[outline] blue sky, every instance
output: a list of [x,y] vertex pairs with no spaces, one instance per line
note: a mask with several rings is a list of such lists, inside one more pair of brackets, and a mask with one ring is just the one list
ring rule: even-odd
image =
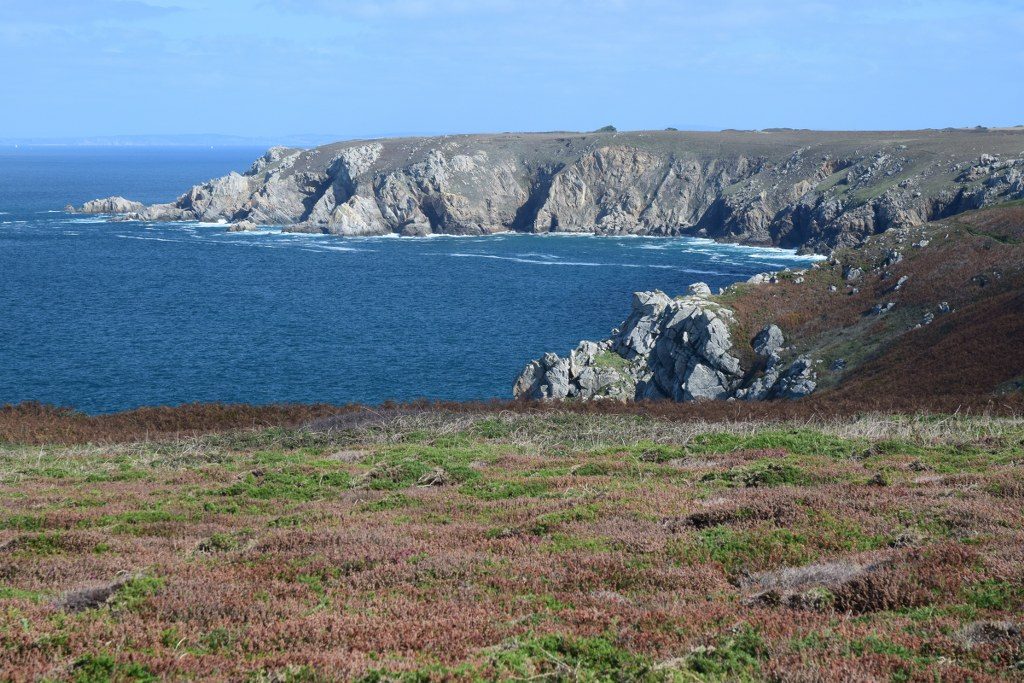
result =
[[0,137],[27,137],[212,133],[268,137],[301,134],[352,136],[518,130],[587,130],[611,123],[622,129],[801,127],[839,129],[873,129],[1024,124],[1024,3],[1020,0],[769,0],[588,0],[0,0],[0,61],[4,68]]

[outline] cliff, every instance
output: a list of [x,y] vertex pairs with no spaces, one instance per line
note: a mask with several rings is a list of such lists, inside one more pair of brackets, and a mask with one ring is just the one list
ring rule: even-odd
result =
[[272,148],[244,174],[235,173],[194,186],[172,203],[146,206],[118,197],[89,202],[77,210],[89,213],[115,213],[126,219],[227,221],[247,226],[278,225],[289,231],[355,235],[485,234],[502,231],[705,236],[721,240],[823,251],[859,243],[864,237],[893,228],[904,228],[1024,195],[1024,128],[896,132],[738,131],[703,133],[669,131],[476,135],[341,142],[312,149]]

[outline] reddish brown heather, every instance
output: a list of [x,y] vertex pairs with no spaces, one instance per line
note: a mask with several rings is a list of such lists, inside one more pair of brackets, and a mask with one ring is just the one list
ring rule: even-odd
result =
[[556,404],[526,401],[384,403],[380,406],[310,404],[294,404],[258,406],[239,404],[189,404],[173,407],[145,408],[110,414],[90,415],[71,410],[34,403],[0,406],[0,443],[25,444],[104,444],[192,437],[229,430],[314,425],[321,419],[354,416],[361,425],[366,416],[404,414],[479,415],[503,412],[525,415],[577,414],[582,415],[631,415],[690,422],[795,421],[827,420],[873,413],[964,414],[1011,416],[1024,415],[1024,395],[1019,392],[1000,396],[905,391],[902,385],[899,392],[875,393],[868,391],[831,392],[796,401],[762,402],[711,401],[698,403],[644,402],[626,404],[602,402]]

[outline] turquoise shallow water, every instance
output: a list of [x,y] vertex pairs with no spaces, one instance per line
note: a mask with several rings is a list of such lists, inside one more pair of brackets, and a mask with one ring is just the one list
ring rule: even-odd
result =
[[263,150],[40,149],[0,151],[0,403],[36,400],[98,413],[146,405],[201,401],[377,403],[389,399],[439,398],[461,400],[509,397],[514,378],[527,361],[549,350],[564,353],[583,338],[601,339],[627,315],[632,291],[658,288],[674,295],[698,280],[717,288],[762,271],[806,265],[810,260],[782,250],[740,247],[684,238],[610,238],[506,234],[482,238],[341,238],[282,234],[276,230],[239,234],[226,233],[222,226],[194,223],[119,223],[62,213],[62,206],[116,193],[147,202],[170,200],[194,182],[247,167]]

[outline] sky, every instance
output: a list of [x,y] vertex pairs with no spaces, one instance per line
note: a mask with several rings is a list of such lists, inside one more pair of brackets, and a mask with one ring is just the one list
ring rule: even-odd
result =
[[377,0],[0,0],[1,138],[218,133],[266,138],[310,134],[341,138],[415,134],[549,130],[591,130],[610,123],[621,130],[758,128],[883,129],[1024,124],[1024,0]]

